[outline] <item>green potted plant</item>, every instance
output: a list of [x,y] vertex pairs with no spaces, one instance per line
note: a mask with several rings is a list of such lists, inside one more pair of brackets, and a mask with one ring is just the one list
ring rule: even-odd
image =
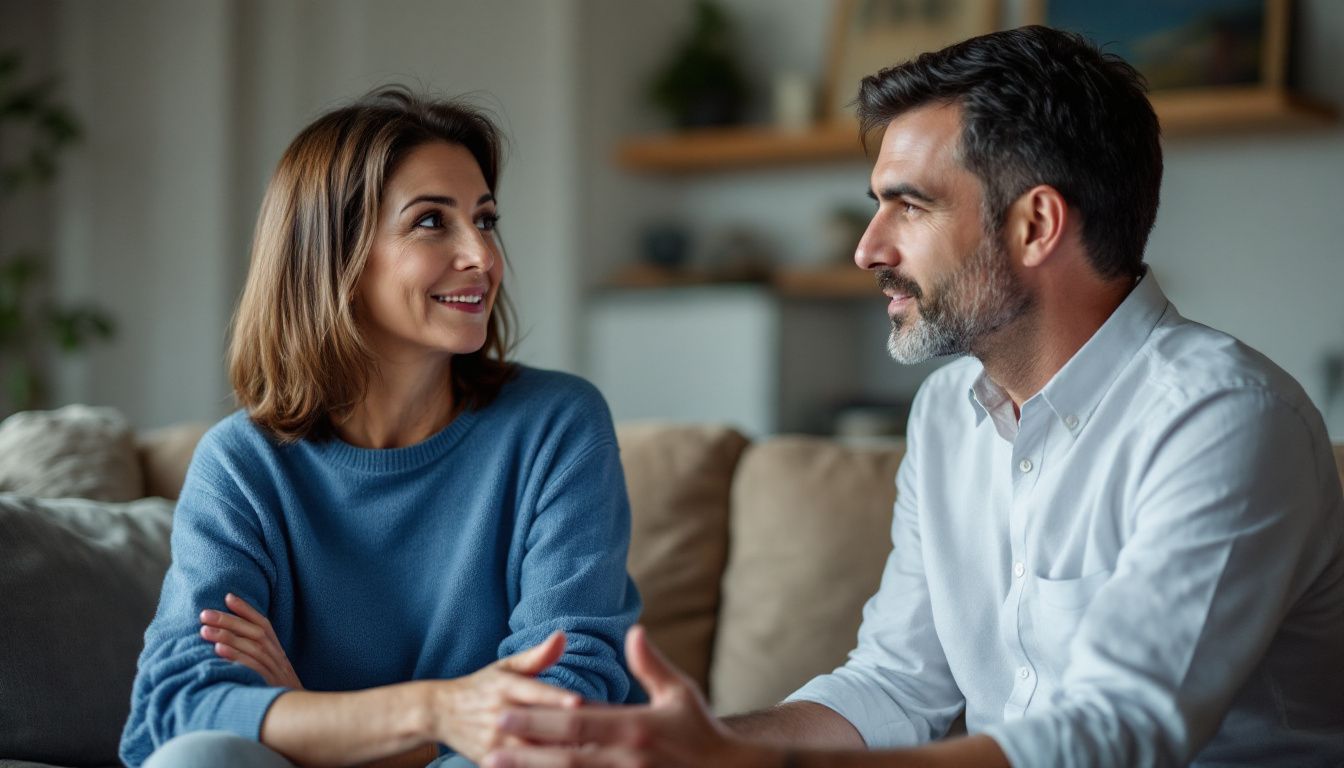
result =
[[[52,349],[73,353],[96,341],[112,337],[115,324],[105,312],[90,303],[62,305],[52,301],[45,256],[34,250],[0,251],[0,418],[16,411],[47,406],[46,362]],[[12,201],[18,195],[52,182],[58,170],[58,156],[81,137],[80,125],[69,109],[55,100],[56,82],[51,79],[28,83],[21,82],[21,57],[15,52],[0,52],[0,204]]]
[[677,126],[683,128],[738,123],[748,88],[737,60],[734,44],[733,24],[726,11],[712,0],[698,0],[695,7],[695,18],[689,34],[679,45],[671,58],[651,83],[649,94],[652,102],[670,115]]

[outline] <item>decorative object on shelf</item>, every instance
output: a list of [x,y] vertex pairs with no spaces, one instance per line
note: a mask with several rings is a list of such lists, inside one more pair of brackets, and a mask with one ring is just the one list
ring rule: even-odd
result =
[[685,128],[733,124],[739,122],[748,89],[737,58],[732,20],[722,6],[712,0],[697,0],[692,30],[650,85],[650,100],[668,113],[678,127]]
[[769,280],[771,275],[771,260],[769,255],[772,250],[760,232],[747,226],[732,226],[711,235],[706,251],[708,272],[720,281],[745,282],[764,282]]
[[[14,412],[44,407],[47,403],[44,367],[51,351],[76,352],[97,341],[112,337],[115,325],[106,313],[92,304],[59,305],[53,302],[43,255],[30,249],[13,252],[0,252],[0,378],[0,418]],[[6,135],[0,146],[22,144],[26,151],[7,151],[0,161],[0,203],[27,190],[50,182],[57,175],[59,154],[81,137],[80,125],[69,109],[55,100],[56,84],[54,80],[20,83],[21,58],[15,52],[0,52],[0,127]]]
[[850,104],[856,96],[861,78],[925,52],[938,49],[967,38],[991,32],[998,28],[1000,16],[999,2],[995,0],[836,0],[824,101],[827,118],[838,119],[853,116]]
[[872,217],[872,210],[853,206],[841,206],[831,211],[826,218],[823,231],[827,261],[834,264],[852,266],[857,246]]
[[907,400],[885,401],[856,400],[842,405],[835,410],[833,421],[833,433],[842,440],[856,442],[888,440],[904,436],[912,402]]
[[648,264],[665,270],[676,271],[686,267],[689,258],[691,241],[689,231],[685,225],[674,223],[658,223],[645,228],[640,237],[643,259]]
[[815,121],[815,96],[811,80],[804,73],[794,72],[782,72],[775,75],[772,81],[772,113],[774,126],[782,131],[794,133],[801,133],[811,128]]
[[1284,89],[1285,85],[1291,8],[1287,0],[1194,0],[1148,4],[1141,14],[1120,3],[1098,3],[1091,0],[1030,0],[1028,21],[1081,33],[1128,61],[1145,76],[1152,91],[1241,88]]

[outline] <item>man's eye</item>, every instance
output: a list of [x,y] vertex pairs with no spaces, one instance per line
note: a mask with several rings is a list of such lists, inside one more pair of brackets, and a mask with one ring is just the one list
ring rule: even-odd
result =
[[905,214],[912,215],[922,212],[922,209],[915,205],[908,202],[902,202],[902,209]]
[[415,227],[430,228],[440,228],[443,224],[443,219],[440,213],[436,212],[432,212],[424,215],[415,222]]
[[494,214],[489,214],[481,216],[477,221],[477,228],[483,231],[494,231],[498,225],[500,217]]

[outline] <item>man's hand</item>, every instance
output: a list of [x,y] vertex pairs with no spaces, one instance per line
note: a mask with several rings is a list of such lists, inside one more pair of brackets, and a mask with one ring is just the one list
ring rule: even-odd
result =
[[519,743],[500,727],[504,712],[517,707],[535,707],[554,708],[559,713],[578,707],[582,700],[579,695],[533,679],[561,659],[567,641],[563,633],[555,632],[540,644],[500,660],[470,675],[447,681],[432,681],[431,686],[431,709],[435,714],[434,732],[437,739],[472,761],[479,761],[490,750]]
[[540,708],[506,710],[500,721],[501,731],[532,746],[509,746],[491,752],[482,763],[484,768],[615,768],[619,766],[640,766],[644,768],[689,768],[710,765],[775,765],[782,757],[771,755],[771,749],[739,742],[709,712],[707,705],[692,682],[668,663],[650,643],[643,628],[636,626],[626,636],[626,656],[632,672],[650,695],[650,705],[619,707],[594,706],[567,710]]
[[303,686],[279,642],[268,619],[240,597],[230,593],[225,596],[226,605],[232,613],[209,610],[202,611],[200,617],[202,638],[213,644],[217,655],[240,664],[260,674],[267,685],[302,690]]

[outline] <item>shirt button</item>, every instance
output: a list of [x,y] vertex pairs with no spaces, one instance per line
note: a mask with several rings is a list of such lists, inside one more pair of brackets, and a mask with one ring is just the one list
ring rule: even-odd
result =
[[1033,468],[1033,464],[1030,459],[1025,459],[1025,458],[1020,461],[1019,468],[1023,473],[1029,473]]
[[1017,674],[1020,679],[1025,680],[1029,678],[1031,674],[1030,668],[1023,666],[1019,668]]
[[1013,573],[1016,578],[1022,578],[1025,573],[1025,565],[1021,562],[1016,562],[1013,567]]
[[1064,423],[1067,428],[1071,430],[1075,429],[1078,426],[1079,422],[1078,418],[1074,415],[1069,415],[1064,418]]

